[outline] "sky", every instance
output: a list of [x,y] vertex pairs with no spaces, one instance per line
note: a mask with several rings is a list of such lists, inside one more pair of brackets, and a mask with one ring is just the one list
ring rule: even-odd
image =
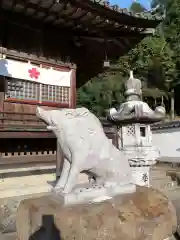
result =
[[[110,0],[110,3],[113,4],[118,4],[119,6],[119,7],[123,8],[127,8],[132,4],[133,0]],[[140,3],[148,9],[150,4],[149,5],[150,0],[138,0],[136,1]]]

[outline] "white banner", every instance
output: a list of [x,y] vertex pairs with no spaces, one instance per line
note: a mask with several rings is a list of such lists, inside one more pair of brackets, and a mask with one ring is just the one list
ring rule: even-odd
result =
[[71,77],[71,70],[69,71],[60,71],[52,69],[53,68],[48,69],[34,66],[29,63],[26,63],[18,61],[7,59],[0,59],[0,75],[19,79],[32,81],[45,84],[61,86],[65,86],[70,87]]

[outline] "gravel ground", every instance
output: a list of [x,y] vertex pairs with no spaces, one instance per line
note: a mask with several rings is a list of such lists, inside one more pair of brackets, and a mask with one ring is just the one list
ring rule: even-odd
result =
[[[40,196],[47,195],[47,193],[41,193],[39,194],[22,196],[14,198],[0,199],[0,232],[3,233],[7,233],[14,232],[16,229],[15,224],[16,212],[19,205],[22,200],[29,198],[36,197]],[[1,240],[1,237],[0,239]]]
[[11,199],[1,199],[0,202],[0,232],[5,233],[7,233],[15,231],[15,218],[17,209],[22,199],[22,198],[18,199],[15,199],[17,200]]

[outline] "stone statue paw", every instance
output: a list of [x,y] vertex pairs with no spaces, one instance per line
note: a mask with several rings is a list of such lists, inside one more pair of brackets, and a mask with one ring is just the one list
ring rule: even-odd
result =
[[59,193],[66,194],[66,191],[65,193],[64,188],[56,186],[52,189],[52,192],[57,193],[58,192]]

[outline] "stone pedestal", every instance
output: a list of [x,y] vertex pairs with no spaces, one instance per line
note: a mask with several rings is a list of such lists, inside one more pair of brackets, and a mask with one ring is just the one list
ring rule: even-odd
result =
[[18,240],[39,239],[49,237],[48,239],[85,240],[95,240],[100,239],[107,240],[111,239],[116,240],[124,239],[129,240],[160,240],[167,239],[173,234],[176,229],[176,214],[174,209],[168,199],[161,193],[153,189],[144,187],[137,187],[137,192],[130,194],[117,196],[112,199],[99,203],[75,205],[70,207],[64,207],[53,199],[47,196],[40,198],[26,200],[21,203],[18,209],[17,216],[17,230]]
[[150,166],[134,167],[133,166],[131,167],[132,171],[133,183],[137,184],[135,185],[150,187]]
[[133,77],[133,71],[130,71],[130,75],[128,79],[125,84],[125,92],[126,100],[120,105],[118,109],[111,108],[108,113],[108,119],[113,123],[119,126],[119,146],[121,150],[125,154],[128,159],[133,172],[133,179],[135,184],[149,186],[149,167],[154,164],[155,164],[160,154],[159,149],[153,146],[152,141],[152,137],[151,124],[153,123],[162,121],[165,117],[166,113],[165,107],[161,106],[156,107],[155,110],[151,109],[147,103],[142,101],[142,87],[141,80]]
[[133,183],[137,185],[142,186],[150,187],[150,167],[155,164],[159,156],[160,156],[159,149],[158,149],[152,145],[152,134],[150,126],[150,124],[146,124],[134,123],[135,124],[122,125],[119,130],[119,146],[121,151],[125,154],[129,161],[130,167],[131,165],[133,179]]

